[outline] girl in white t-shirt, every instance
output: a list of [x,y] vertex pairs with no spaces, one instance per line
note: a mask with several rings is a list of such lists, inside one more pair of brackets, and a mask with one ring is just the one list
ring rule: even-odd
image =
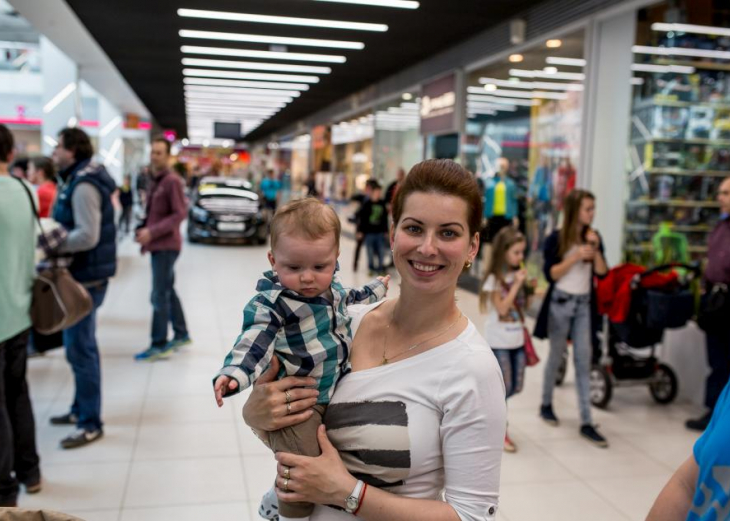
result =
[[[485,338],[495,354],[503,374],[507,398],[520,392],[523,387],[526,362],[524,346],[524,327],[522,310],[526,308],[527,302],[526,294],[523,288],[528,272],[522,267],[526,245],[525,236],[513,227],[509,226],[501,230],[494,238],[491,258],[483,278],[480,293],[480,309],[487,314],[484,333]],[[516,452],[517,448],[506,431],[503,449],[507,452]]]

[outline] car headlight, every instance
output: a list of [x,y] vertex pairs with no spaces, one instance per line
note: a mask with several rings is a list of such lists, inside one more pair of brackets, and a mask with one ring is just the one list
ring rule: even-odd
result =
[[192,215],[195,220],[202,221],[206,221],[208,217],[208,212],[202,208],[201,208],[197,206],[193,206],[192,209]]

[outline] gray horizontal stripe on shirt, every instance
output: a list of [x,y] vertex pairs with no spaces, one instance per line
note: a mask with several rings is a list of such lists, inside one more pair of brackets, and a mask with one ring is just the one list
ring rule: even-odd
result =
[[405,402],[383,402],[362,402],[330,404],[325,417],[325,423],[328,430],[363,425],[379,425],[408,426],[408,417]]
[[410,469],[411,462],[410,457],[410,451],[386,450],[356,450],[352,451],[346,450],[344,451],[368,465],[375,465],[383,467],[406,469]]
[[404,485],[405,482],[402,480],[392,483],[382,480],[367,474],[358,473],[354,473],[353,476],[357,479],[361,480],[369,485],[374,487],[381,488],[396,487]]

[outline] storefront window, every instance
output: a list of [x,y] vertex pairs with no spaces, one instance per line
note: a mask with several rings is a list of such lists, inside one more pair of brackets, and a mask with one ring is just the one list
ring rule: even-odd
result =
[[372,114],[363,114],[348,120],[340,122],[332,127],[332,144],[334,148],[334,163],[333,198],[337,201],[348,201],[354,193],[362,190],[367,179],[371,177],[373,172],[373,146],[374,126]]
[[[528,268],[533,276],[539,276],[542,264],[543,239],[557,227],[565,196],[576,184],[581,138],[584,68],[584,34],[580,31],[543,42],[535,47],[471,72],[467,78],[467,120],[463,156],[466,168],[475,173],[484,192],[486,228],[482,233],[487,244],[501,228],[515,222],[528,239]],[[506,203],[493,195],[500,186],[505,186]],[[474,267],[474,274],[480,273],[484,267],[483,262]]]
[[396,100],[379,106],[375,113],[375,168],[374,175],[382,183],[387,184],[395,180],[398,169],[403,168],[406,172],[423,158],[423,139],[419,131],[420,122],[419,109],[419,98],[414,98],[413,93],[405,93]]
[[639,11],[633,70],[634,96],[631,123],[629,182],[629,197],[624,237],[626,260],[644,265],[655,265],[676,261],[701,260],[706,254],[707,235],[719,215],[719,205],[715,199],[719,184],[730,172],[730,40],[727,34],[730,11],[710,8],[703,3],[686,1],[652,7]]

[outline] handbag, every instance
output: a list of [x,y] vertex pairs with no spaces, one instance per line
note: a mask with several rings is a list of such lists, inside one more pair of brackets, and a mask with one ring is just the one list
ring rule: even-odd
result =
[[[515,298],[514,307],[523,325],[524,345],[523,344],[526,358],[526,366],[531,367],[537,365],[540,361],[533,344],[532,337],[526,326],[524,326],[525,322],[524,314],[521,307]],[[503,285],[507,288],[506,284]]]
[[[56,265],[52,265],[36,275],[32,288],[31,319],[34,329],[44,335],[50,335],[71,327],[83,319],[92,311],[93,303],[88,291],[78,282],[74,279],[68,269]],[[22,180],[17,179],[28,195],[34,216],[40,230],[39,240],[43,244],[45,240],[43,229],[31,192]]]
[[697,322],[698,326],[706,332],[712,333],[727,327],[728,319],[730,315],[730,302],[728,285],[724,284],[713,284],[702,297]]

